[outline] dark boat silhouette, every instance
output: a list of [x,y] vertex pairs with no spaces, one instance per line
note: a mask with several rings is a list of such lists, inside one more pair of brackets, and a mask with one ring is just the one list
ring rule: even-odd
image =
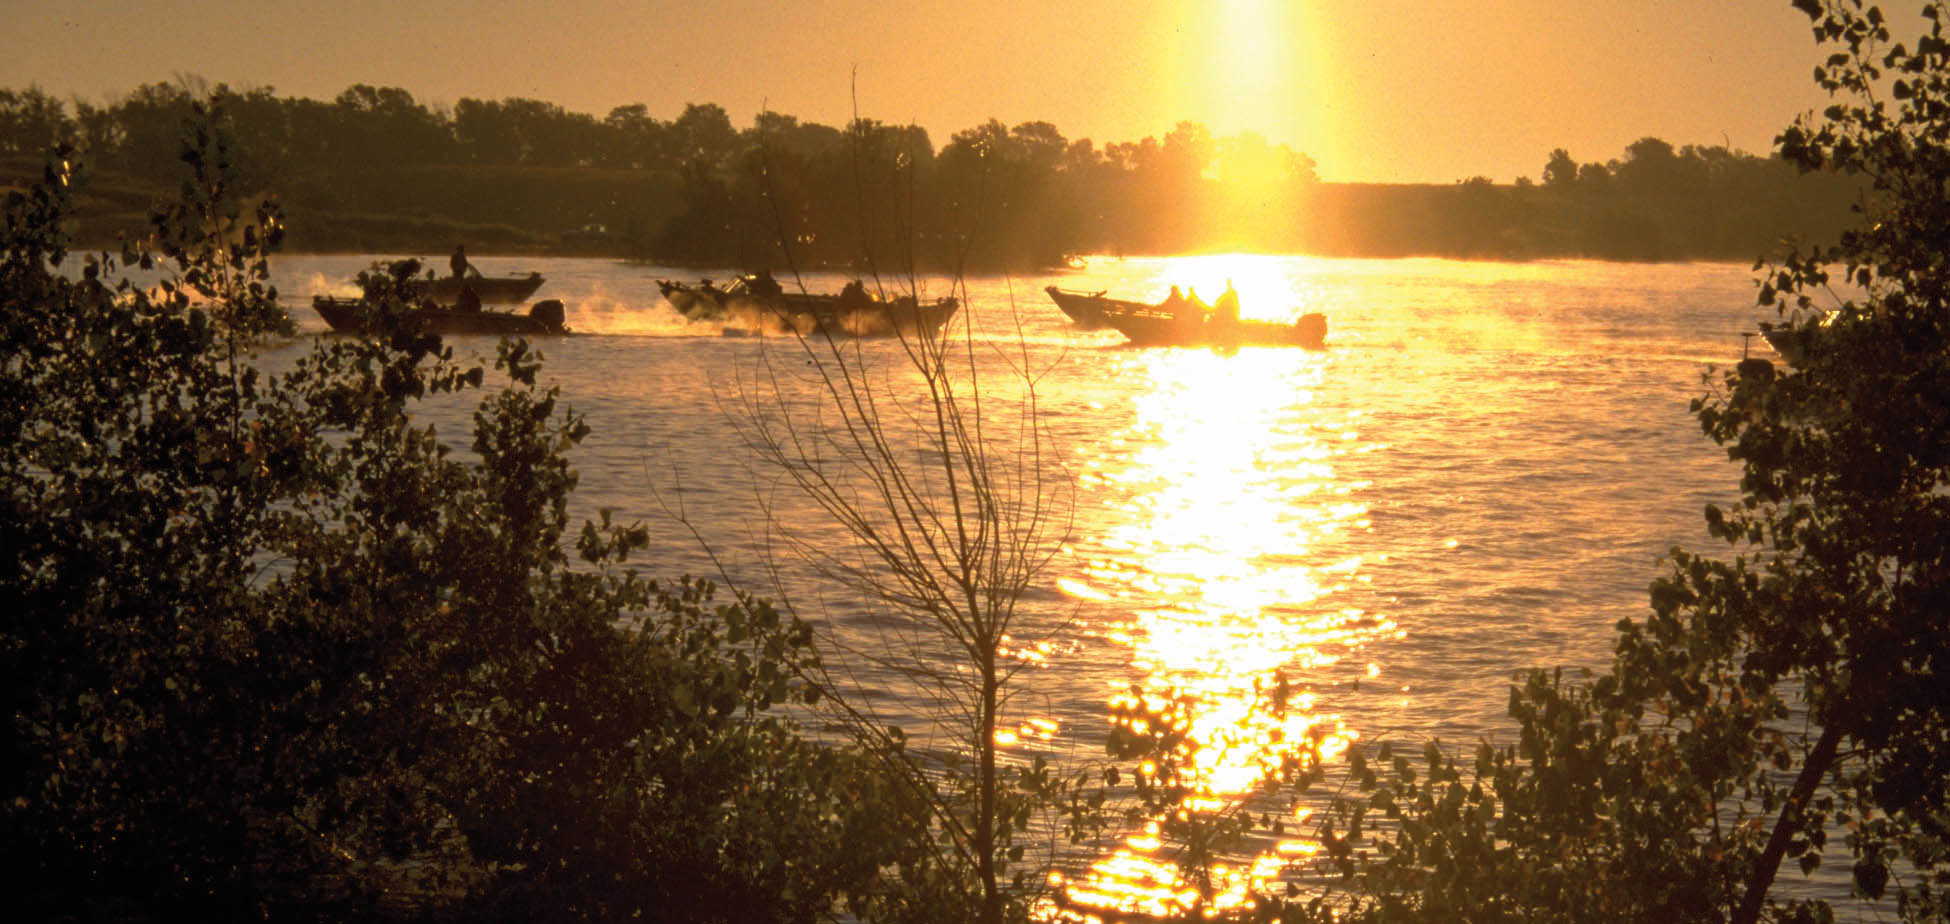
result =
[[1136,346],[1240,346],[1244,345],[1295,346],[1311,349],[1324,349],[1327,326],[1323,313],[1307,313],[1290,324],[1251,320],[1222,320],[1207,316],[1205,309],[1189,302],[1190,310],[1171,308],[1167,303],[1154,304],[1106,297],[1103,292],[1087,293],[1048,286],[1045,291],[1065,314],[1086,328],[1114,327]]
[[524,312],[484,310],[466,311],[447,306],[424,305],[399,312],[387,313],[371,307],[362,299],[315,296],[312,305],[334,331],[359,334],[387,334],[401,330],[437,334],[525,335],[557,335],[569,333],[563,303],[554,299],[537,302]]
[[524,276],[486,276],[472,275],[464,277],[447,276],[428,279],[419,284],[424,295],[444,304],[452,304],[458,300],[463,287],[472,288],[482,304],[519,304],[526,300],[546,281],[539,272],[532,272]]
[[959,304],[955,298],[943,298],[924,305],[911,295],[879,300],[858,289],[854,294],[764,293],[752,290],[751,277],[741,277],[723,288],[659,280],[659,286],[668,302],[688,319],[695,321],[726,321],[764,329],[791,330],[807,336],[858,337],[908,336],[937,333],[958,310]]

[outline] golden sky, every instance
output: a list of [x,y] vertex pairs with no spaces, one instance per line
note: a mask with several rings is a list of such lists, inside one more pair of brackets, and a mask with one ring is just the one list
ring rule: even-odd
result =
[[1806,18],[1783,0],[791,0],[440,2],[436,0],[153,0],[145,3],[0,1],[0,30],[11,48],[0,60],[0,88],[30,86],[94,101],[179,74],[329,100],[353,82],[403,87],[424,103],[450,105],[462,98],[533,97],[601,117],[615,106],[641,102],[658,118],[675,118],[687,102],[717,102],[743,127],[761,107],[834,126],[860,116],[927,127],[938,147],[956,132],[988,120],[1053,122],[1068,138],[1110,143],[1164,135],[1178,120],[1202,121],[1219,137],[1250,130],[1316,158],[1324,180],[1444,183],[1481,173],[1503,182],[1540,173],[1551,148],[1564,147],[1580,160],[1607,160],[1647,134],[1683,144],[1724,144],[1762,154],[1792,116],[1824,104],[1809,75],[1816,60]]

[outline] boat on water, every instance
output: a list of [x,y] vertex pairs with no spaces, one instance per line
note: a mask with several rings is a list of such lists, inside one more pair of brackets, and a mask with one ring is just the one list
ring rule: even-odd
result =
[[1790,366],[1799,365],[1804,358],[1805,353],[1794,329],[1786,326],[1776,327],[1763,323],[1760,328],[1761,337],[1777,355]]
[[924,304],[911,295],[881,300],[870,295],[856,282],[838,294],[819,294],[776,291],[776,283],[765,287],[757,277],[743,276],[722,288],[705,283],[696,286],[659,279],[659,287],[674,309],[691,321],[723,321],[742,330],[793,332],[806,336],[857,337],[911,336],[937,333],[959,309],[955,298],[943,298]]
[[525,301],[542,286],[546,279],[538,272],[531,272],[524,276],[488,276],[471,274],[463,277],[451,276],[429,278],[419,283],[424,295],[444,304],[452,304],[459,300],[462,288],[471,288],[482,304],[519,304]]
[[1808,355],[1826,331],[1841,318],[1840,311],[1826,310],[1810,319],[1804,314],[1777,322],[1760,322],[1759,333],[1772,350],[1790,367],[1800,367],[1806,362]]
[[660,278],[658,285],[665,299],[686,319],[694,321],[721,320],[726,316],[725,291],[716,287],[706,278],[696,287]]
[[387,314],[374,309],[364,299],[315,296],[312,305],[335,332],[360,334],[386,334],[402,330],[431,334],[528,335],[559,335],[568,333],[563,302],[555,299],[539,301],[523,312],[508,310],[466,310],[435,304],[427,304],[401,312]]
[[1211,315],[1195,302],[1185,302],[1175,308],[1167,302],[1156,304],[1109,298],[1101,292],[1087,293],[1048,286],[1045,291],[1065,314],[1082,326],[1115,328],[1136,346],[1208,346],[1229,347],[1249,345],[1284,346],[1324,349],[1327,326],[1324,314],[1309,312],[1290,324],[1252,320],[1229,319]]
[[1133,313],[1154,307],[1146,303],[1108,298],[1104,289],[1092,293],[1062,289],[1053,285],[1046,287],[1046,291],[1059,307],[1079,328],[1087,330],[1103,329],[1111,326],[1105,318],[1105,313]]

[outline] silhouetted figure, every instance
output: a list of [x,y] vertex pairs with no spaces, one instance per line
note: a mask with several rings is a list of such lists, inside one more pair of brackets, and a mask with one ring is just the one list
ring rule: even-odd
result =
[[1162,306],[1167,309],[1175,324],[1182,327],[1196,324],[1200,319],[1198,306],[1184,296],[1178,286],[1173,285]]
[[782,289],[768,269],[762,269],[752,276],[748,287],[756,295],[767,297],[775,297],[782,294]]
[[1216,300],[1213,307],[1214,312],[1213,321],[1223,324],[1236,325],[1239,321],[1240,310],[1239,305],[1239,298],[1231,280],[1228,278],[1225,291]]
[[472,313],[481,311],[481,300],[472,285],[463,285],[457,298],[455,306],[455,311]]
[[857,309],[867,307],[872,302],[861,280],[855,279],[842,288],[839,298],[841,306],[851,309]]
[[464,245],[457,245],[450,258],[450,268],[455,278],[462,278],[466,276],[471,268],[464,250]]
[[555,299],[549,299],[538,302],[529,309],[528,314],[552,330],[559,332],[566,332],[565,316],[565,307],[562,301]]

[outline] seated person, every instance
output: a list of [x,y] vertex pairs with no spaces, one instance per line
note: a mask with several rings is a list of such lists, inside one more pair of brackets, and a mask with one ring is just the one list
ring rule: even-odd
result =
[[762,269],[751,277],[748,287],[753,294],[766,297],[771,297],[781,295],[783,291],[768,269]]
[[858,308],[867,306],[871,301],[862,281],[855,278],[842,289],[839,298],[841,305],[851,308]]
[[1238,295],[1232,284],[1231,280],[1227,280],[1227,286],[1224,292],[1217,299],[1214,306],[1214,321],[1227,324],[1237,324],[1239,320],[1239,300]]

